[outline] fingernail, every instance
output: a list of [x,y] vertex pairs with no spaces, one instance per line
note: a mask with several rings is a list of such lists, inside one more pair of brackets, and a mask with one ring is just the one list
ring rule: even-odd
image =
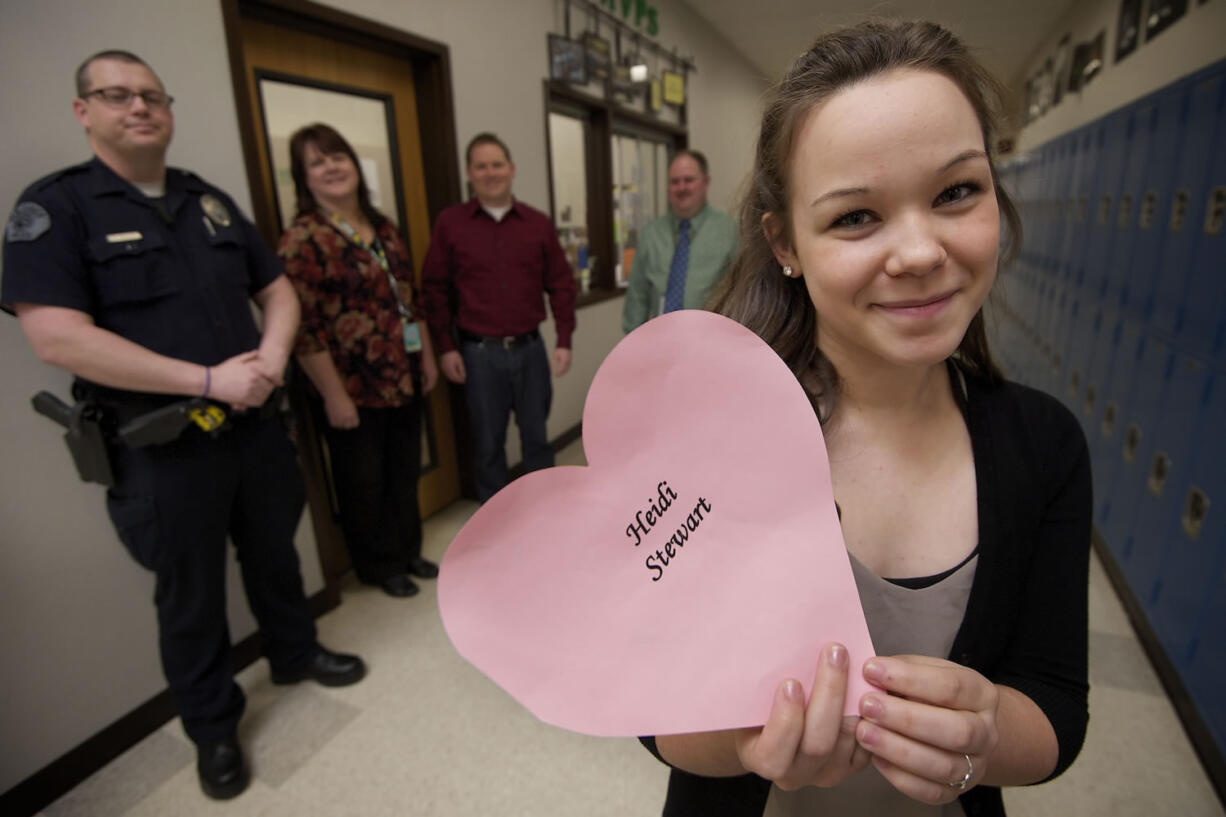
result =
[[884,713],[884,706],[879,698],[870,695],[865,697],[862,701],[861,706],[862,715],[866,718],[873,719],[879,719]]
[[856,737],[858,742],[866,747],[872,747],[878,743],[880,733],[878,729],[864,721],[861,721],[856,730]]
[[878,662],[874,660],[869,660],[864,666],[863,673],[866,679],[873,681],[880,681],[884,679],[885,673],[885,668]]
[[846,668],[848,661],[848,657],[846,648],[838,644],[834,644],[830,646],[828,657],[828,661],[832,666],[840,668]]
[[783,690],[785,698],[792,702],[803,703],[803,694],[800,683],[795,680],[787,680],[783,686]]

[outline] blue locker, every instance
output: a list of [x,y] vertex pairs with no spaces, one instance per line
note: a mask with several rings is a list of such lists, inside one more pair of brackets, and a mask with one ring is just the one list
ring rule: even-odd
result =
[[1086,364],[1085,386],[1083,390],[1083,407],[1080,416],[1092,452],[1102,432],[1102,425],[1107,404],[1109,400],[1107,378],[1122,336],[1123,325],[1116,311],[1100,305],[1096,307],[1096,329],[1091,340],[1090,354]]
[[1147,340],[1143,326],[1136,322],[1125,321],[1117,349],[1107,376],[1103,395],[1104,411],[1100,435],[1090,443],[1095,500],[1094,523],[1113,552],[1118,552],[1124,544],[1122,538],[1107,539],[1108,532],[1104,527],[1105,522],[1113,517],[1112,510],[1118,497],[1117,483],[1125,467],[1125,446],[1129,436],[1129,427],[1132,422],[1131,399],[1139,362],[1146,349]]
[[1056,277],[1067,289],[1077,286],[1078,272],[1084,256],[1086,223],[1088,212],[1088,189],[1093,173],[1093,130],[1087,127],[1074,132],[1068,136],[1069,151],[1065,171],[1068,177],[1063,235],[1057,252],[1056,263]]
[[[1187,229],[1195,238],[1188,255],[1186,296],[1182,299],[1178,322],[1180,340],[1192,353],[1206,355],[1220,367],[1226,367],[1226,227],[1222,226],[1226,218],[1226,101],[1220,95],[1212,148],[1206,160],[1205,183],[1200,201],[1194,201]],[[1226,71],[1219,66],[1219,76]]]
[[1144,191],[1147,164],[1158,111],[1155,96],[1151,95],[1127,108],[1126,159],[1114,211],[1115,227],[1107,259],[1103,271],[1104,275],[1100,289],[1105,306],[1114,307],[1121,305],[1124,282],[1130,272],[1133,249],[1138,235],[1137,219],[1138,205]]
[[1161,575],[1166,559],[1175,557],[1172,548],[1177,546],[1177,529],[1173,522],[1185,490],[1181,484],[1190,473],[1190,449],[1198,438],[1198,426],[1207,393],[1209,367],[1196,358],[1176,355],[1162,391],[1161,410],[1143,447],[1148,456],[1137,464],[1148,471],[1143,475],[1144,488],[1136,493],[1135,522],[1129,535],[1132,542],[1124,569],[1136,597],[1148,614],[1164,594],[1185,592],[1176,585],[1164,589]]
[[1134,530],[1138,497],[1145,484],[1153,454],[1156,423],[1161,411],[1167,384],[1172,374],[1174,360],[1170,344],[1151,334],[1145,334],[1139,346],[1139,354],[1130,374],[1131,386],[1121,407],[1121,437],[1118,455],[1121,459],[1115,466],[1111,483],[1104,486],[1097,521],[1100,530],[1132,586],[1138,586],[1130,560],[1135,545]]
[[1074,310],[1073,321],[1064,352],[1065,374],[1061,398],[1082,422],[1084,428],[1087,422],[1087,415],[1093,413],[1093,405],[1087,410],[1087,399],[1096,403],[1096,390],[1090,391],[1089,365],[1103,325],[1103,308],[1097,304]]
[[1103,340],[1110,344],[1100,348],[1103,361],[1099,368],[1098,409],[1096,413],[1098,432],[1087,437],[1091,456],[1095,499],[1095,525],[1102,514],[1102,505],[1109,501],[1117,469],[1122,462],[1121,454],[1126,423],[1124,407],[1143,337],[1142,327],[1138,323],[1122,321],[1117,312],[1115,332]]
[[[1226,746],[1226,696],[1222,693],[1226,685],[1226,640],[1222,623],[1226,618],[1226,557],[1219,529],[1217,543],[1218,557],[1211,573],[1216,585],[1199,619],[1196,645],[1184,675],[1185,683],[1218,747]],[[1217,512],[1220,517],[1221,507],[1210,509],[1209,513]]]
[[[1216,576],[1212,568],[1226,550],[1226,512],[1226,435],[1220,432],[1226,425],[1226,375],[1207,377],[1199,402],[1200,410],[1193,434],[1194,439],[1186,454],[1189,466],[1179,470],[1162,502],[1160,535],[1166,546],[1155,601],[1149,615],[1152,626],[1177,669],[1183,672],[1191,662],[1199,642],[1198,623],[1209,603]],[[1223,619],[1218,619],[1215,637],[1220,639]]]
[[1182,303],[1187,296],[1195,297],[1196,293],[1188,291],[1192,251],[1203,235],[1203,210],[1209,186],[1208,168],[1215,145],[1220,152],[1225,133],[1215,132],[1226,95],[1226,75],[1216,72],[1189,81],[1179,118],[1180,143],[1176,151],[1177,160],[1168,203],[1168,216],[1165,223],[1156,226],[1167,231],[1157,265],[1158,272],[1152,291],[1151,325],[1167,336],[1175,336],[1179,327]]
[[1122,281],[1121,306],[1130,317],[1148,322],[1152,309],[1152,293],[1159,272],[1158,265],[1166,236],[1181,134],[1180,126],[1189,91],[1188,83],[1178,83],[1158,92],[1154,107],[1153,134],[1136,213],[1137,230],[1130,254],[1128,272]]
[[1100,302],[1104,299],[1107,271],[1117,227],[1117,210],[1130,144],[1130,110],[1126,108],[1114,112],[1095,124],[1095,147],[1098,157],[1090,193],[1092,216],[1088,225],[1087,246],[1084,259],[1084,275],[1081,285],[1093,300]]

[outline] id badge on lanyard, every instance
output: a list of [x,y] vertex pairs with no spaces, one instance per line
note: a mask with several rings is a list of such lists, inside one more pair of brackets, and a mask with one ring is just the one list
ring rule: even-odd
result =
[[415,353],[422,351],[422,340],[419,325],[415,322],[402,319],[402,330],[404,346],[406,353]]

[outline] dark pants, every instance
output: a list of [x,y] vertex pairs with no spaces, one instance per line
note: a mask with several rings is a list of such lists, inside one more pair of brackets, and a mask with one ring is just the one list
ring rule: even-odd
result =
[[121,539],[136,561],[156,574],[155,596],[162,666],[188,735],[197,742],[221,738],[234,732],[246,700],[233,678],[226,607],[226,536],[234,542],[249,605],[259,624],[264,655],[277,670],[294,671],[310,661],[316,644],[316,628],[305,598],[293,539],[304,505],[304,490],[296,456],[279,419],[243,419],[215,438],[192,429],[172,443],[139,449],[118,448],[114,462],[116,483],[107,496],[108,511]]
[[475,461],[474,477],[479,501],[484,502],[507,483],[506,432],[510,414],[514,411],[521,439],[524,467],[528,472],[554,465],[554,454],[547,437],[546,424],[552,397],[551,374],[543,340],[537,337],[522,345],[508,349],[490,342],[463,341],[461,347],[466,373],[466,396],[474,439]]
[[407,405],[393,408],[359,408],[359,427],[345,430],[328,427],[325,433],[328,444],[333,478],[339,504],[342,527],[355,573],[364,582],[377,583],[393,575],[406,572],[409,563],[421,555],[422,533],[417,488],[421,454],[420,414],[418,401],[413,397]]

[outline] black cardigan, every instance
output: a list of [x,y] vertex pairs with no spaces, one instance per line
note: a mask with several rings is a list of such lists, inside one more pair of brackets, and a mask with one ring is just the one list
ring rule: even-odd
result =
[[[948,658],[974,669],[996,683],[1013,687],[1032,699],[1050,720],[1059,744],[1058,762],[1049,780],[1063,772],[1072,762],[1083,744],[1087,722],[1087,594],[1092,505],[1089,454],[1082,430],[1074,416],[1054,397],[1014,383],[993,384],[967,375],[966,419],[972,443],[978,495],[979,561],[964,618]],[[708,778],[672,769],[663,817],[761,816],[771,783],[753,774],[729,778]],[[968,817],[1004,817],[1000,788],[979,785],[959,798]],[[641,740],[659,758],[654,737]]]

